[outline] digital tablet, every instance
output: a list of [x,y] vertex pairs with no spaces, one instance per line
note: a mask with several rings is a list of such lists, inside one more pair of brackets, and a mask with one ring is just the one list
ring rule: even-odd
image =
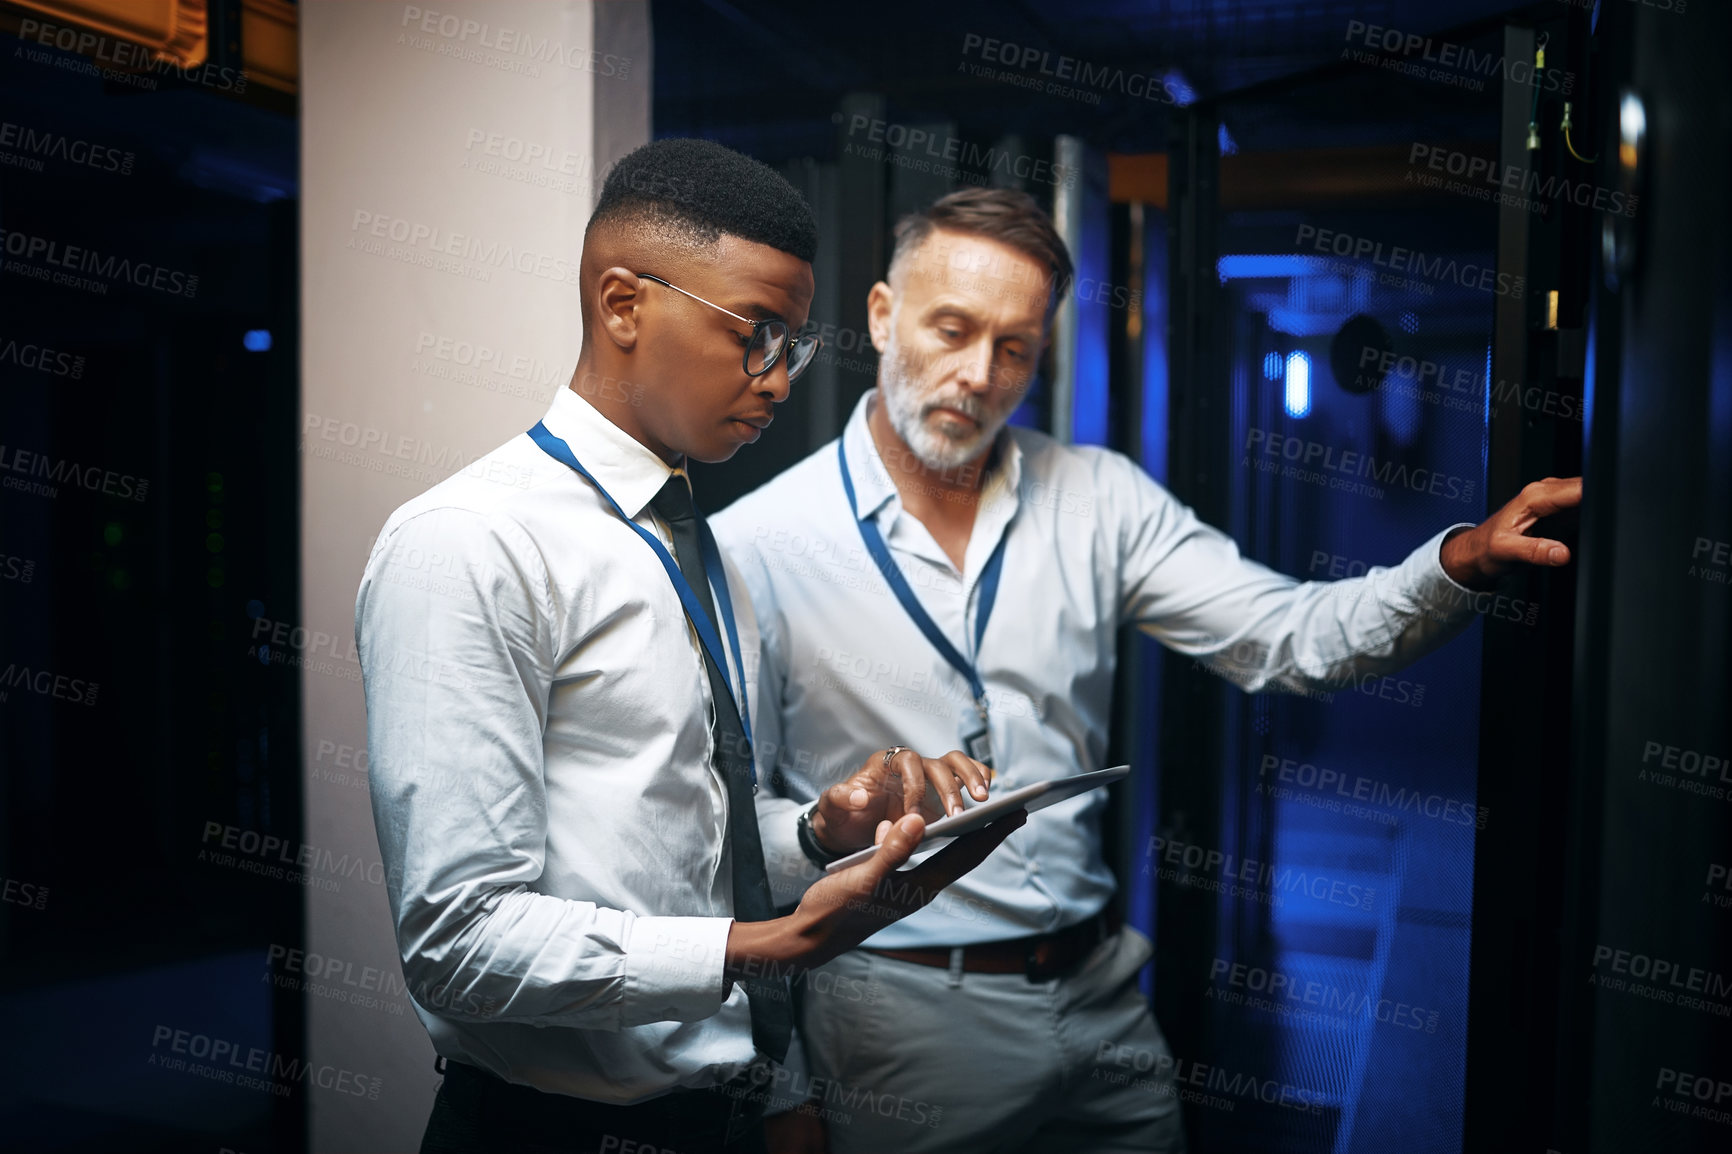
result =
[[[1035,811],[1069,799],[1087,791],[1119,781],[1127,775],[1130,767],[1125,765],[1023,786],[979,803],[968,804],[966,791],[962,794],[968,807],[962,813],[932,821],[926,827],[919,849],[931,848],[928,843],[950,839],[985,827],[999,818],[1020,809]],[[869,860],[879,848],[874,845],[840,858],[826,867],[827,872],[835,872]]]

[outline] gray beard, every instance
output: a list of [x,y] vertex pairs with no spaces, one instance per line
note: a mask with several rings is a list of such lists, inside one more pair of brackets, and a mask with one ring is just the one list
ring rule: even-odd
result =
[[930,469],[944,471],[959,468],[981,455],[994,441],[1005,421],[988,422],[984,408],[973,397],[959,397],[947,400],[947,404],[981,420],[981,427],[969,437],[957,439],[930,428],[924,418],[936,399],[917,396],[911,376],[907,371],[902,353],[893,335],[880,358],[880,395],[893,428],[921,463]]

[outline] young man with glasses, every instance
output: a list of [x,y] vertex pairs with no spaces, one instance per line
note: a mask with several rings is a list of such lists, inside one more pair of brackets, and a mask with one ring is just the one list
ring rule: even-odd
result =
[[[918,843],[926,813],[960,808],[959,787],[986,796],[985,768],[956,753],[929,760],[905,749],[873,750],[821,803],[823,846],[835,852],[882,842],[873,861],[818,881],[767,870],[756,810],[752,737],[759,636],[750,604],[692,501],[684,460],[722,461],[759,435],[818,345],[800,334],[813,294],[814,219],[796,191],[769,168],[710,142],[666,139],[633,151],[610,172],[587,230],[581,262],[582,347],[574,378],[535,427],[395,511],[377,541],[357,597],[356,628],[367,697],[372,798],[405,977],[445,1071],[422,1151],[761,1150],[761,1107],[792,1030],[788,978],[845,950],[922,904],[985,857],[1020,821],[1012,818],[955,843],[881,889]],[[439,582],[422,581],[428,557],[441,557]]]
[[[1445,528],[1397,566],[1343,582],[1302,584],[1251,561],[1122,455],[1006,426],[1029,382],[1073,273],[1070,256],[1047,215],[1023,192],[970,188],[947,196],[899,224],[887,277],[867,297],[871,341],[879,353],[878,388],[861,399],[840,438],[718,515],[715,530],[747,576],[762,631],[759,767],[801,809],[846,771],[865,736],[889,732],[921,744],[956,742],[996,768],[1000,789],[1103,767],[1119,627],[1133,624],[1254,691],[1277,685],[1303,690],[1394,671],[1445,642],[1475,616],[1469,592],[1516,563],[1567,564],[1567,547],[1524,535],[1538,517],[1578,504],[1580,479],[1538,481],[1485,523]],[[870,985],[878,994],[864,1009],[829,996],[804,1000],[804,1036],[815,1082],[872,1087],[879,1100],[922,1102],[928,1124],[904,1111],[858,1110],[828,1130],[836,1154],[1013,1151],[1089,1154],[1182,1150],[1174,1061],[1136,981],[1151,944],[1111,914],[1115,883],[1100,846],[1104,797],[1099,791],[1034,814],[1000,851],[935,903],[807,977],[809,986]],[[829,750],[829,760],[766,762],[776,750]]]

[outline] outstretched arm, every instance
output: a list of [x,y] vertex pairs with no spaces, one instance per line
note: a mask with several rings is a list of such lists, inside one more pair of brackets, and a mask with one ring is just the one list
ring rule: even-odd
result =
[[1481,525],[1459,524],[1440,532],[1393,567],[1372,567],[1362,576],[1334,581],[1299,581],[1242,556],[1234,540],[1206,523],[1122,457],[1123,476],[1112,482],[1120,508],[1122,575],[1121,620],[1138,625],[1173,650],[1190,655],[1250,692],[1277,686],[1299,691],[1327,690],[1357,678],[1394,673],[1461,633],[1478,612],[1520,616],[1485,590],[1512,565],[1525,561],[1554,565],[1568,562],[1568,550],[1557,542],[1525,536],[1539,518],[1579,502],[1579,481],[1538,481]]

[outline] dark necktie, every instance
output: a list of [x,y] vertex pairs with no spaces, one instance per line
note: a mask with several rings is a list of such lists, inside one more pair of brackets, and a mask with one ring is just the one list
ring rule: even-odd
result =
[[[714,706],[712,736],[717,764],[727,785],[729,804],[729,835],[734,912],[739,921],[766,921],[776,916],[756,817],[751,752],[724,673],[700,643]],[[651,502],[652,507],[668,524],[680,568],[720,637],[711,590],[702,560],[700,533],[709,536],[708,527],[697,514],[684,473],[675,472]],[[746,978],[741,983],[748,994],[755,1047],[779,1062],[785,1057],[791,1035],[792,1017],[787,979],[777,976]]]

